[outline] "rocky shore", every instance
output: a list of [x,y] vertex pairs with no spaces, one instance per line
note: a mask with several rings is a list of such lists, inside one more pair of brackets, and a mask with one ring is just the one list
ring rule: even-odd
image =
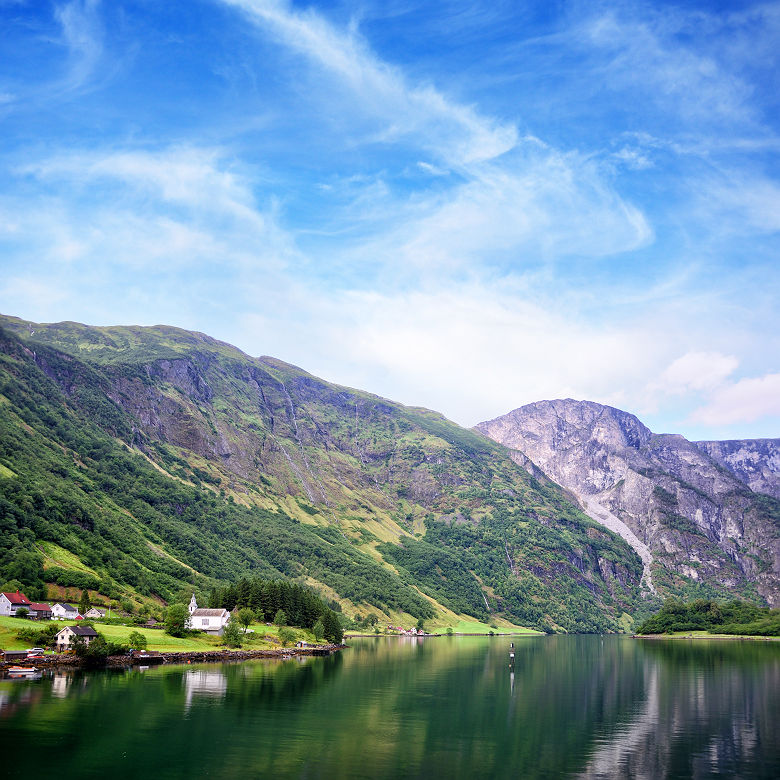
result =
[[[345,645],[325,645],[317,646],[247,650],[229,650],[174,652],[135,652],[130,655],[111,656],[106,659],[106,667],[117,667],[133,665],[146,665],[235,662],[258,659],[285,659],[306,656],[327,656],[347,646]],[[41,658],[4,660],[0,662],[0,672],[4,674],[12,666],[33,666],[39,670],[60,667],[80,667],[86,665],[84,660],[73,654],[52,654]]]

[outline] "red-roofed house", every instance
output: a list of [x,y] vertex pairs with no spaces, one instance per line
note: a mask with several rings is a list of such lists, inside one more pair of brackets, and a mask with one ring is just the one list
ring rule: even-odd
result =
[[24,608],[29,612],[31,605],[30,600],[23,594],[19,591],[12,593],[0,593],[0,615],[7,616],[16,616],[17,609]]

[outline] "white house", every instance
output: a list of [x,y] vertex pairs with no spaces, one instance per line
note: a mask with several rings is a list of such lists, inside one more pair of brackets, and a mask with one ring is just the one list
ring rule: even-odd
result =
[[198,608],[194,592],[189,605],[190,620],[189,618],[189,628],[219,634],[221,635],[230,618],[230,612],[224,609],[218,609]]
[[67,626],[57,633],[55,637],[57,652],[63,652],[69,650],[73,641],[74,637],[80,637],[84,642],[87,645],[99,635],[90,625],[79,625],[77,626]]
[[92,607],[85,613],[84,617],[88,619],[98,619],[106,617],[106,610],[94,607]]
[[18,609],[23,608],[29,611],[31,603],[27,597],[19,591],[12,593],[0,593],[0,615],[7,616],[15,616]]
[[52,614],[52,619],[59,620],[73,620],[78,619],[81,617],[75,607],[70,604],[64,603],[54,603],[51,608]]

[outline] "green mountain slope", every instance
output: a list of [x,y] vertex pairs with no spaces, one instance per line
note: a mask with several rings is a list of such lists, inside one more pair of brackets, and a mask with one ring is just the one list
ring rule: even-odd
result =
[[203,335],[166,327],[93,328],[73,323],[42,325],[0,316],[0,579],[16,578],[25,583],[77,584],[92,576],[95,589],[168,600],[185,585],[205,588],[249,574],[285,577],[313,585],[325,595],[340,601],[346,613],[379,611],[389,618],[403,616],[448,621],[454,613],[551,629],[605,630],[618,628],[640,603],[641,562],[623,541],[580,513],[553,482],[537,481],[514,463],[505,448],[428,410],[405,407],[370,394],[330,384],[273,358],[251,358],[233,347]]

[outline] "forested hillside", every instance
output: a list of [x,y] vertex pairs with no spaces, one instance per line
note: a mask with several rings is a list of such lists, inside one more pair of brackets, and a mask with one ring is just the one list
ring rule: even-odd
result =
[[37,596],[57,585],[85,587],[105,595],[167,601],[186,586],[206,591],[248,576],[281,577],[312,586],[347,612],[445,621],[468,615],[484,621],[505,620],[549,630],[608,630],[628,627],[627,616],[641,610],[641,562],[623,541],[579,512],[554,483],[536,480],[514,463],[503,447],[428,410],[406,407],[366,393],[332,385],[273,358],[253,358],[209,337],[172,328],[92,328],[74,323],[42,325],[0,317],[0,580],[17,580]]

